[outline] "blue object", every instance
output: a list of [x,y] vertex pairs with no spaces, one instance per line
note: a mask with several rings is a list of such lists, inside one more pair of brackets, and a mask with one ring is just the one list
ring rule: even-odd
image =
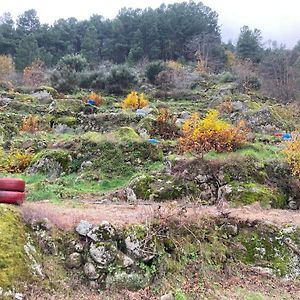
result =
[[96,102],[94,100],[90,99],[88,99],[87,104],[90,105],[96,105]]
[[147,113],[144,109],[137,109],[136,112],[137,115],[140,116],[144,117],[148,114]]
[[148,143],[149,142],[152,144],[157,144],[158,142],[158,140],[156,139],[148,139]]
[[283,135],[282,133],[282,139],[285,140],[291,140],[292,138],[292,134],[288,133],[284,133]]

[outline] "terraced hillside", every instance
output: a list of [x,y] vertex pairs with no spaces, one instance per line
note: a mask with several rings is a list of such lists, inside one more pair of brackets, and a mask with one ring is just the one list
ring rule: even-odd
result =
[[[0,236],[0,241],[13,256],[0,255],[5,258],[0,266],[0,295],[7,298],[17,296],[21,299],[53,299],[74,299],[80,295],[81,299],[158,299],[165,293],[165,299],[299,299],[299,227],[300,185],[282,150],[287,146],[278,133],[298,131],[300,126],[299,107],[291,105],[283,105],[254,91],[240,92],[235,83],[222,83],[215,77],[205,78],[193,89],[176,97],[166,94],[160,97],[147,85],[149,105],[141,109],[124,108],[124,96],[101,95],[101,105],[86,102],[91,93],[83,90],[74,95],[63,95],[48,86],[35,89],[0,90],[0,168],[2,177],[19,177],[25,179],[27,200],[21,208],[0,205],[1,220],[0,231],[9,232],[16,239],[14,244],[7,243],[7,235]],[[215,125],[207,121],[208,116],[217,115],[216,124],[221,124],[220,131],[243,122],[243,140],[235,145],[229,140],[216,142],[207,138],[209,147],[199,149],[193,144],[184,144],[186,129],[196,117],[200,125],[211,126],[204,133],[210,135]],[[16,262],[24,265],[24,273],[14,273]],[[84,224],[88,227],[82,233],[77,224]],[[225,152],[219,146],[221,142],[227,147]]]

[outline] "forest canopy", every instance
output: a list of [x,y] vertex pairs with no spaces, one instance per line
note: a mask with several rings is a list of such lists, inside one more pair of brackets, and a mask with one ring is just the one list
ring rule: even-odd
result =
[[210,55],[223,57],[224,53],[220,50],[221,40],[217,13],[201,3],[191,1],[167,5],[162,5],[156,9],[148,8],[143,10],[126,8],[121,9],[118,15],[112,20],[104,18],[100,15],[93,15],[89,20],[79,21],[75,18],[59,19],[53,25],[41,24],[36,11],[32,9],[25,12],[17,18],[16,23],[12,18],[10,13],[5,13],[0,19],[0,54],[11,55],[15,60],[17,69],[21,70],[38,58],[45,62],[46,66],[54,66],[64,56],[70,54],[82,54],[89,63],[96,64],[104,60],[110,60],[115,63],[121,63],[127,60],[136,61],[145,58],[152,60],[164,60],[191,59],[191,54],[189,44],[197,39],[211,41],[212,47],[208,47]]

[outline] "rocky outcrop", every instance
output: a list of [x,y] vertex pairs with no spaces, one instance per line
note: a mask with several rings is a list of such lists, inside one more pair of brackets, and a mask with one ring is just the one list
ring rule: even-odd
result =
[[139,289],[149,284],[152,276],[146,267],[145,263],[151,263],[157,255],[156,239],[152,232],[146,226],[140,225],[134,225],[126,227],[122,230],[118,230],[108,222],[104,221],[98,225],[93,225],[86,221],[82,220],[75,229],[79,235],[80,243],[82,246],[82,252],[75,249],[79,242],[73,239],[68,245],[69,249],[66,264],[67,268],[82,268],[90,286],[97,287],[104,284],[109,288],[119,288],[121,287],[134,290]]

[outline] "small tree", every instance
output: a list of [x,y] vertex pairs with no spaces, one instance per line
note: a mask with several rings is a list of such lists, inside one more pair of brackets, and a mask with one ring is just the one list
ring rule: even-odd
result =
[[166,66],[161,62],[152,62],[154,63],[150,63],[147,67],[146,72],[145,74],[150,83],[154,84],[157,76],[158,74],[166,69]]
[[300,180],[300,137],[298,136],[289,141],[287,141],[284,149],[283,152],[285,155],[286,161],[288,162],[292,169],[293,174],[299,178]]
[[26,67],[23,72],[23,80],[26,85],[33,87],[35,87],[43,85],[45,82],[44,62],[38,59],[31,64],[31,66]]
[[213,150],[220,152],[225,152],[232,151],[238,148],[246,141],[247,131],[244,122],[240,122],[236,127],[224,121],[219,119],[219,113],[215,110],[210,110],[204,119],[200,121],[198,113],[194,113],[183,125],[182,130],[182,136],[179,140],[179,147],[184,152],[191,151],[199,155],[202,155],[206,152]]
[[299,92],[298,84],[296,80],[297,61],[293,65],[293,56],[294,56],[292,51],[282,46],[278,48],[275,43],[273,48],[267,49],[265,54],[260,64],[260,73],[263,79],[262,82],[263,83],[262,87],[264,91],[271,97],[275,97],[286,103],[294,99],[298,89]]
[[261,31],[257,29],[252,30],[247,26],[243,26],[240,31],[240,34],[237,42],[236,51],[239,58],[244,59],[251,59],[252,62],[257,63],[261,60],[263,52]]
[[58,65],[57,69],[62,69],[66,68],[73,72],[82,72],[85,68],[87,66],[87,62],[85,58],[81,55],[79,54],[77,55],[66,55],[62,57],[58,63]]
[[174,114],[167,108],[163,107],[159,109],[159,113],[156,120],[153,122],[153,126],[151,130],[150,131],[151,136],[157,136],[161,137],[165,139],[170,139],[177,138],[179,135],[179,129],[176,124],[177,116]]
[[6,55],[0,55],[0,82],[4,82],[4,83],[9,81],[13,75],[15,71],[14,65],[13,61],[11,57]]
[[81,55],[67,55],[62,57],[58,63],[56,70],[53,71],[50,78],[52,84],[54,88],[61,92],[71,92],[77,88],[79,83],[79,72],[83,71],[87,64],[86,59]]
[[123,101],[122,106],[125,109],[129,108],[134,109],[140,109],[148,105],[148,101],[146,98],[144,93],[142,93],[139,95],[136,91],[132,91],[131,93],[127,95],[126,99]]
[[136,78],[131,69],[129,69],[124,66],[116,66],[111,69],[111,70],[107,78],[106,79],[106,85],[105,87],[109,93],[122,94],[129,91],[132,87],[136,82]]

